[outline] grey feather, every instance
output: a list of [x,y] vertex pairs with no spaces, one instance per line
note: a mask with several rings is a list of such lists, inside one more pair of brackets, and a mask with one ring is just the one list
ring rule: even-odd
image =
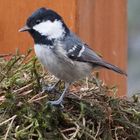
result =
[[[106,69],[112,70],[118,73],[123,74],[127,76],[127,74],[122,70],[116,66],[109,63],[104,60],[99,56],[91,49],[88,46],[88,45],[81,41],[74,33],[70,33],[70,35],[65,38],[65,44],[64,48],[67,52],[75,46],[77,46],[77,48],[71,52],[67,54],[69,58],[75,61],[86,62],[90,63],[94,66],[92,67],[101,67],[108,68]],[[85,50],[82,52],[81,56],[78,56],[79,53],[82,48],[83,44],[85,46]]]

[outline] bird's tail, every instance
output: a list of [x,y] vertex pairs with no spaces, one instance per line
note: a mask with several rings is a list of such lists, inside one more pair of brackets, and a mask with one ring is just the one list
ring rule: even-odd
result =
[[124,75],[127,76],[126,72],[122,70],[118,67],[109,63],[105,61],[101,61],[97,63],[101,63],[99,65],[110,70],[112,70],[116,72]]

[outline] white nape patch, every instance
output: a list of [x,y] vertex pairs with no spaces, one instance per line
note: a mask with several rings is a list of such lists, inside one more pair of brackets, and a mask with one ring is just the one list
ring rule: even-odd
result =
[[78,56],[79,58],[81,56],[85,49],[84,45],[83,44],[82,48],[79,53]]
[[63,38],[64,36],[65,31],[63,27],[62,22],[60,20],[56,20],[52,22],[53,21],[48,20],[43,22],[42,22],[34,26],[33,29],[39,32],[41,35],[48,36],[48,39],[54,39]]

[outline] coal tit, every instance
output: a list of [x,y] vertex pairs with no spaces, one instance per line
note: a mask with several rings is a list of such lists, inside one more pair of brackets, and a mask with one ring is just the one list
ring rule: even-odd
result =
[[41,8],[37,10],[27,19],[25,26],[19,30],[20,32],[27,31],[28,31],[33,38],[34,40],[34,47],[36,55],[41,63],[44,65],[47,70],[48,70],[59,79],[64,81],[65,83],[65,88],[62,94],[59,99],[54,101],[50,101],[50,103],[54,105],[58,105],[62,103],[65,94],[69,86],[74,82],[87,76],[96,68],[106,68],[114,71],[121,74],[126,75],[126,73],[116,66],[113,65],[109,63],[104,60],[99,56],[91,49],[76,35],[71,31],[65,23],[61,16],[53,10],[44,8]]

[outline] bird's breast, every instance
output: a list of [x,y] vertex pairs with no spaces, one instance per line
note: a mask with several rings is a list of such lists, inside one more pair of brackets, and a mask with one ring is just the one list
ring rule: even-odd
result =
[[57,64],[56,56],[54,54],[52,50],[52,47],[54,46],[40,45],[37,44],[34,46],[36,55],[41,63],[46,67],[51,70],[51,69],[55,69],[54,68]]
[[61,49],[61,56],[54,53],[51,46],[39,45],[35,45],[35,51],[36,55],[41,63],[54,75],[58,78],[67,82],[73,82],[82,78],[86,76],[90,73],[92,69],[91,65],[87,64],[83,62],[77,62],[75,61],[71,62],[71,60],[64,55],[64,51],[63,54]]

